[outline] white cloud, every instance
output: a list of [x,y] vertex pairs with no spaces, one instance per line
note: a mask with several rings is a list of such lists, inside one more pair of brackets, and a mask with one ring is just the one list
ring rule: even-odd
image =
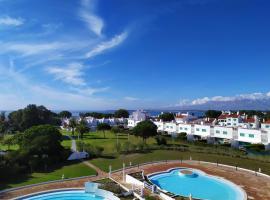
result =
[[227,102],[231,101],[248,100],[257,100],[270,99],[270,92],[266,93],[260,93],[242,94],[234,96],[222,96],[206,97],[190,100],[185,99],[180,101],[176,106],[185,106],[196,105],[200,105],[205,104],[211,102]]
[[87,95],[87,96],[89,95],[90,96],[94,94],[106,91],[110,88],[109,87],[105,87],[97,88],[89,87],[89,86],[85,88],[73,88],[71,89],[82,95]]
[[8,52],[15,52],[20,54],[24,56],[27,56],[39,54],[55,50],[60,49],[66,48],[67,46],[66,44],[58,42],[54,42],[50,43],[0,43],[1,50],[0,51],[1,52],[5,53]]
[[8,16],[3,16],[5,17],[1,17],[0,20],[0,25],[7,26],[19,26],[23,25],[24,21],[22,18],[12,18]]
[[103,20],[98,16],[94,14],[93,10],[94,6],[94,2],[89,0],[82,0],[81,3],[82,6],[79,12],[79,15],[82,20],[87,24],[88,29],[96,34],[97,36],[101,36],[102,35],[102,31],[104,24]]
[[124,32],[120,34],[113,37],[111,40],[103,42],[99,44],[93,49],[86,54],[86,58],[90,58],[103,53],[105,51],[115,47],[119,45],[127,38],[128,34],[127,32]]
[[124,100],[131,101],[138,101],[139,99],[139,98],[128,96],[124,97]]
[[56,80],[60,80],[68,84],[79,86],[83,86],[86,85],[85,81],[83,78],[84,73],[82,72],[83,66],[82,64],[78,63],[70,63],[72,64],[68,64],[66,68],[55,66],[57,67],[51,67],[47,68],[47,72],[54,75]]

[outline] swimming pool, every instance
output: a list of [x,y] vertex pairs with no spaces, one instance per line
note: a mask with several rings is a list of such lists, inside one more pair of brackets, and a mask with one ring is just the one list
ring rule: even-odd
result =
[[168,171],[151,175],[147,177],[151,182],[160,188],[161,190],[170,192],[174,194],[183,196],[187,197],[191,194],[193,198],[212,200],[245,200],[246,196],[245,192],[238,186],[224,179],[208,175],[202,171],[193,169],[185,168],[179,168],[175,169],[172,169]]
[[63,190],[59,191],[56,191],[46,192],[39,194],[31,195],[26,197],[18,198],[17,200],[58,200],[102,200],[109,199],[104,197],[96,195],[95,193],[87,193],[83,190]]

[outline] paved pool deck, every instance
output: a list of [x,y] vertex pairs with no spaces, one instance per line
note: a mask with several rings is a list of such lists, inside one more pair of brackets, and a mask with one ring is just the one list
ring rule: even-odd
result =
[[[126,169],[126,173],[130,173],[144,170],[145,175],[178,167],[185,167],[198,169],[203,171],[210,175],[222,177],[238,185],[244,189],[248,195],[248,199],[265,200],[270,199],[270,178],[260,175],[256,176],[254,172],[249,172],[227,167],[214,165],[213,164],[197,162],[193,161],[183,163],[177,162],[161,163],[157,163],[138,166]],[[12,199],[16,197],[33,193],[49,190],[65,188],[83,188],[86,181],[93,181],[109,177],[109,174],[99,169],[95,166],[98,172],[97,176],[89,178],[85,178],[77,180],[70,180],[54,183],[49,183],[37,186],[33,186],[21,189],[19,189],[3,193],[0,194],[0,199]],[[112,178],[117,181],[129,188],[133,187],[123,182],[122,177],[122,171],[112,173]],[[91,164],[89,167],[93,167]]]

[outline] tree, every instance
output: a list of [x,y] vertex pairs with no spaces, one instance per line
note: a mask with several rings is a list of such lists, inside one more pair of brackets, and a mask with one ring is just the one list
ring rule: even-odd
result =
[[88,132],[89,132],[90,129],[89,128],[84,120],[82,119],[78,125],[76,127],[77,132],[79,133],[79,137],[82,139],[83,139],[83,135]]
[[75,118],[71,118],[69,121],[68,127],[69,126],[72,130],[72,136],[74,136],[74,129],[76,128],[77,124],[77,122]]
[[165,122],[171,121],[175,119],[175,117],[173,113],[164,113],[160,115],[159,114],[159,119],[160,119]]
[[61,118],[71,118],[72,117],[72,113],[68,111],[62,111],[57,115]]
[[110,130],[111,128],[111,126],[109,124],[105,123],[101,123],[97,125],[97,130],[102,131],[103,131],[104,137],[105,139],[105,132],[106,130]]
[[116,118],[128,118],[129,116],[129,112],[127,110],[123,109],[118,109],[120,110],[115,111],[114,116]]
[[19,150],[20,153],[24,154],[24,157],[27,157],[28,162],[32,163],[37,163],[39,165],[34,167],[42,167],[47,168],[48,164],[52,164],[57,163],[65,159],[63,155],[64,155],[64,149],[61,144],[62,136],[58,129],[53,126],[49,125],[41,125],[37,126],[33,126],[32,128],[28,129],[24,132],[23,136],[19,142],[20,149]]
[[223,113],[221,111],[215,110],[209,110],[205,112],[205,116],[209,118],[217,118]]
[[140,122],[133,128],[133,132],[135,135],[143,138],[143,142],[145,143],[147,138],[154,136],[158,135],[157,134],[157,127],[153,122],[149,120],[145,120],[145,121]]
[[55,125],[60,125],[61,121],[60,120],[57,116],[57,114],[52,112],[45,107],[43,106],[37,106],[33,104],[31,104],[26,107],[26,108],[15,111],[10,113],[8,117],[11,125],[14,130],[19,131],[23,131],[33,126],[46,124]]

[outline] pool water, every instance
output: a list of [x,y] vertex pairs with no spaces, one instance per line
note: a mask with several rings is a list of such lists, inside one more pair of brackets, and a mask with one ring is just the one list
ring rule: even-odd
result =
[[[223,179],[218,178],[213,176],[210,176],[201,171],[192,169],[186,169],[182,168],[180,169],[174,169],[167,172],[152,175],[148,177],[151,182],[156,185],[163,190],[170,192],[174,194],[183,196],[187,197],[191,194],[193,198],[208,200],[245,200],[245,194],[239,187],[232,183]],[[180,172],[182,171],[187,171],[187,170],[193,172],[190,174],[186,174]]]
[[92,193],[85,193],[85,191],[83,190],[68,190],[70,191],[65,191],[51,192],[33,196],[31,197],[21,198],[24,200],[104,200],[105,198],[98,196],[97,196]]

